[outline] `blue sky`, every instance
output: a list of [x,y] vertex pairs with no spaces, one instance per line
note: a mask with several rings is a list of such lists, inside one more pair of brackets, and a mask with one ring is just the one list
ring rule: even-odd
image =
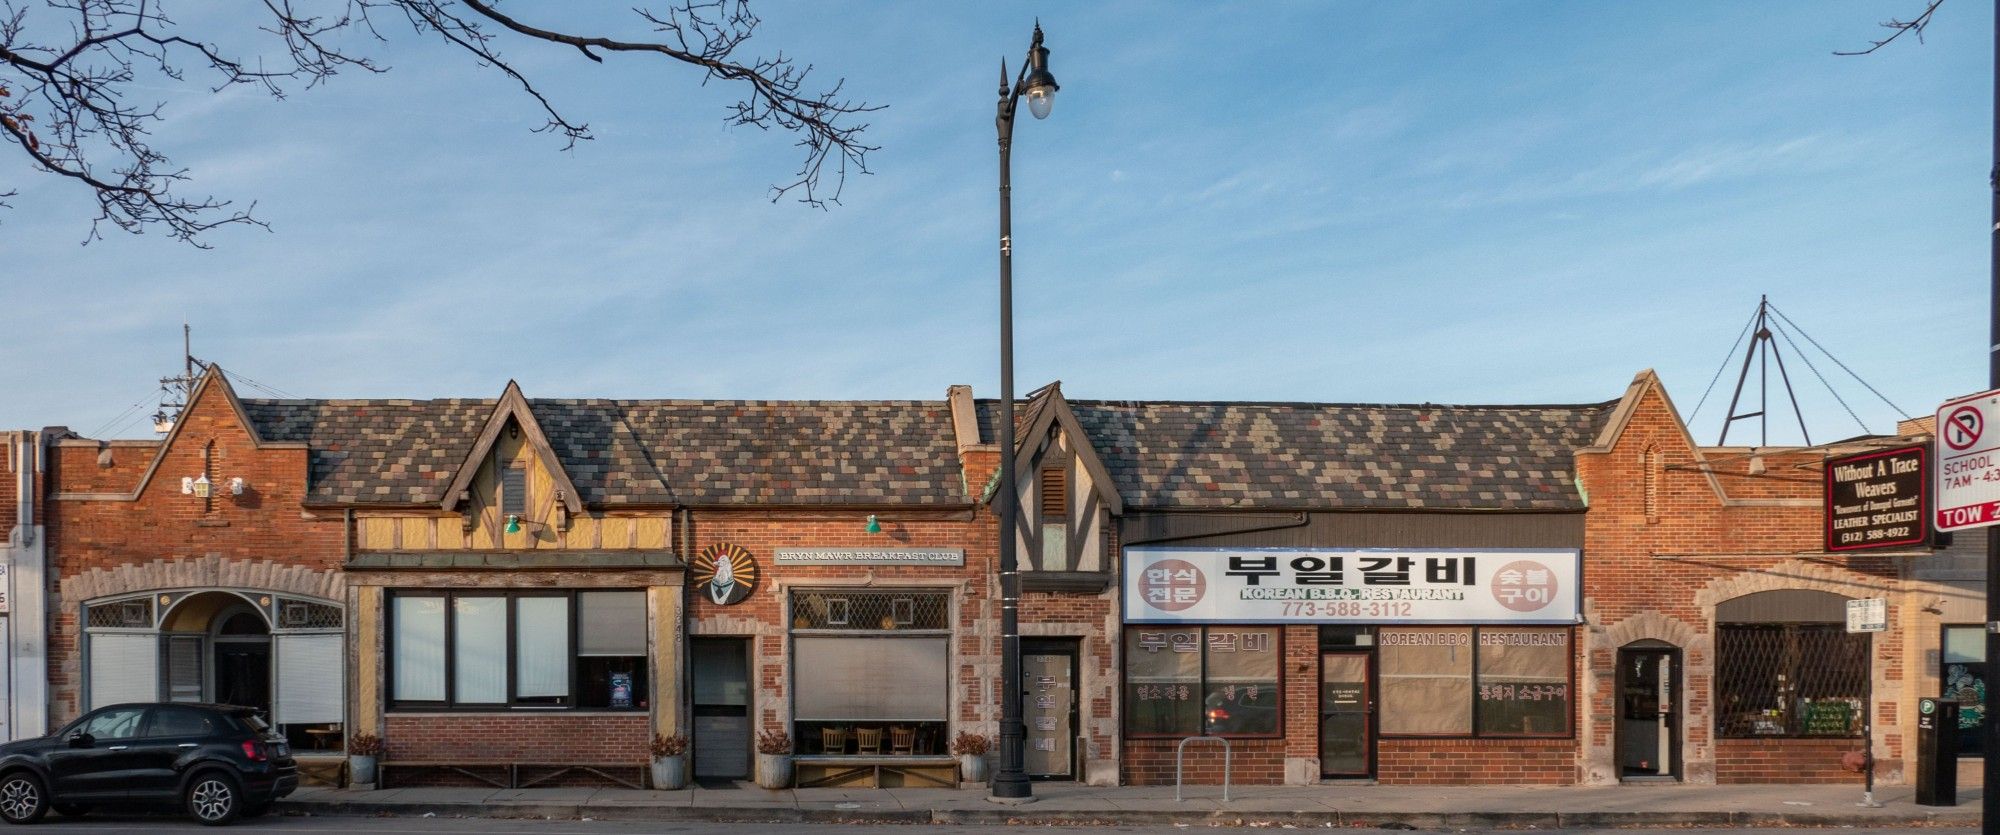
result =
[[[197,355],[293,395],[331,397],[495,396],[514,377],[532,397],[937,398],[954,382],[997,391],[993,93],[1000,57],[1016,62],[1039,15],[1062,89],[1050,120],[1019,125],[1014,159],[1018,378],[1022,391],[1057,377],[1072,398],[1497,403],[1587,402],[1615,398],[1638,369],[1658,368],[1684,413],[1692,409],[1762,294],[1903,409],[1926,415],[1941,399],[1985,388],[1991,4],[1947,1],[1928,34],[1864,59],[1831,55],[1876,37],[1876,21],[1921,10],[1921,0],[1739,4],[1521,3],[996,4],[765,2],[754,50],[781,49],[888,110],[870,116],[874,174],[849,180],[843,205],[823,212],[765,196],[798,163],[788,137],[722,125],[733,92],[662,61],[585,62],[573,51],[521,43],[504,50],[600,138],[565,154],[507,80],[448,49],[392,28],[385,76],[346,75],[278,102],[245,91],[173,94],[156,140],[215,194],[254,201],[274,231],[223,230],[200,252],[153,234],[80,245],[92,210],[84,194],[7,159],[0,180],[24,192],[0,218],[7,324],[0,328],[0,424],[146,436],[144,422],[113,420],[177,367],[180,322],[193,322]],[[1790,366],[1817,441],[1861,432],[1797,359]],[[1873,431],[1891,430],[1896,414],[1825,360],[1814,359]],[[1712,441],[1730,382],[1724,379],[1694,425]],[[580,27],[640,34],[617,3]],[[513,14],[552,22],[567,4],[520,4]],[[1797,439],[1773,420],[1772,443]]]

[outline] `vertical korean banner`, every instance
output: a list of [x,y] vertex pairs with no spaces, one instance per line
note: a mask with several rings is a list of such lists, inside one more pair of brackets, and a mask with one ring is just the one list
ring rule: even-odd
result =
[[1327,623],[1350,622],[1572,624],[1580,611],[1580,555],[1576,549],[1354,549],[1323,548],[1205,548],[1136,546],[1124,549],[1124,619],[1130,623]]

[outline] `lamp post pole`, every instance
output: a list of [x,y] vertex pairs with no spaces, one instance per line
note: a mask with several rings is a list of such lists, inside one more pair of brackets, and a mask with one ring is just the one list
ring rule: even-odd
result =
[[[1982,813],[1989,826],[2000,819],[2000,688],[1995,687],[1995,672],[2000,670],[2000,528],[1988,527],[1983,532],[1986,538],[1985,583],[1985,665],[1986,689],[1983,707],[1983,776],[1987,789],[1983,792]],[[1991,193],[1990,262],[1989,386],[2000,389],[2000,0],[1996,0],[1994,29],[1993,162],[1989,183]]]
[[999,158],[999,212],[1000,400],[1003,407],[999,423],[998,549],[1001,604],[1002,659],[1001,714],[999,741],[1000,764],[991,784],[991,797],[1020,800],[1032,796],[1032,785],[1025,774],[1022,670],[1018,616],[1020,589],[1017,552],[1018,497],[1015,461],[1015,417],[1012,334],[1011,215],[1010,152],[1016,106],[1022,94],[1029,95],[1032,114],[1045,119],[1057,86],[1046,68],[1047,50],[1042,47],[1043,36],[1037,22],[1028,56],[1012,86],[1008,83],[1004,58],[1001,67],[998,110],[996,118]]

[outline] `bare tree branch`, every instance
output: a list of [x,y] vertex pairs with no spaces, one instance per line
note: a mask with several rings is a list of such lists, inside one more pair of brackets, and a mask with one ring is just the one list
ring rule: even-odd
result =
[[1914,33],[1921,44],[1924,30],[1929,25],[1935,12],[1945,0],[1931,0],[1922,13],[1910,20],[1891,19],[1878,25],[1892,30],[1891,34],[1879,40],[1872,41],[1870,46],[1864,49],[1852,51],[1834,51],[1835,56],[1856,56],[1870,54],[1884,47],[1906,33]]
[[[246,84],[281,100],[292,83],[312,88],[349,69],[378,74],[388,69],[341,37],[357,31],[363,44],[387,41],[375,15],[398,12],[416,35],[450,42],[519,85],[546,119],[535,131],[560,134],[564,150],[593,137],[587,123],[570,119],[500,52],[501,38],[563,45],[598,63],[611,53],[647,54],[702,69],[702,85],[713,79],[737,84],[744,96],[726,112],[725,123],[795,133],[806,158],[788,182],[771,187],[774,201],[788,194],[819,208],[837,202],[849,171],[867,174],[865,125],[850,120],[880,108],[843,97],[839,81],[820,93],[805,89],[811,66],[800,67],[783,55],[742,61],[735,56],[761,23],[744,0],[682,0],[662,13],[640,7],[633,12],[659,35],[655,41],[634,41],[568,32],[523,21],[499,10],[497,0],[260,0],[254,33],[265,37],[273,55],[240,55],[180,30],[156,0],[0,0],[0,136],[35,171],[78,183],[95,193],[100,211],[84,241],[97,240],[106,221],[132,234],[156,227],[187,243],[203,247],[202,234],[227,224],[265,226],[247,210],[235,211],[227,199],[183,196],[191,177],[152,144],[151,127],[163,120],[163,103],[141,104],[131,99],[149,78],[185,85],[192,70],[211,93]],[[18,192],[12,186],[0,191],[0,209]]]

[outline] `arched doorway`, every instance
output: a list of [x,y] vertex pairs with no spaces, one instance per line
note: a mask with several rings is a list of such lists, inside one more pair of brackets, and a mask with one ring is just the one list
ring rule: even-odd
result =
[[220,614],[215,620],[210,638],[212,666],[209,690],[213,702],[257,708],[265,716],[270,716],[271,668],[271,639],[269,627],[259,612],[247,606],[236,606]]
[[1616,747],[1619,778],[1623,781],[1677,781],[1682,774],[1681,744],[1684,730],[1681,706],[1681,654],[1679,648],[1660,640],[1643,639],[1619,648],[1617,658]]

